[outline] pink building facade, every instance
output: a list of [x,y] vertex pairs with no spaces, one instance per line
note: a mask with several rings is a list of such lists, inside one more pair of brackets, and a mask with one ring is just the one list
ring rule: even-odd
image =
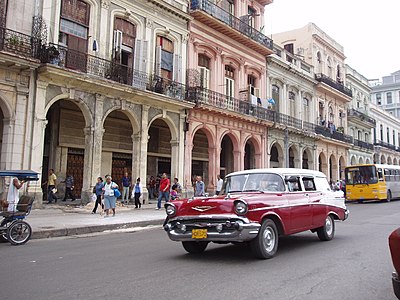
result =
[[266,120],[261,120],[254,116],[258,113],[257,108],[266,108],[266,57],[272,53],[272,41],[261,33],[263,26],[264,6],[272,1],[236,1],[224,0],[216,4],[207,0],[192,0],[190,14],[194,19],[189,22],[188,65],[187,81],[189,94],[196,104],[195,108],[189,111],[187,123],[185,158],[186,163],[184,171],[185,184],[189,191],[192,184],[189,179],[197,175],[203,176],[208,192],[214,192],[217,174],[225,175],[233,171],[265,167],[267,163],[266,146],[267,128],[273,124]]

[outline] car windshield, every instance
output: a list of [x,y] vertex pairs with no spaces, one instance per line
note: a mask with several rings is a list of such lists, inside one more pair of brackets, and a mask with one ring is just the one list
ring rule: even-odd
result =
[[355,167],[350,167],[346,168],[345,172],[346,180],[346,184],[370,184],[377,183],[378,179],[377,175],[376,168],[375,166],[353,166]]
[[221,194],[224,194],[240,192],[281,192],[285,191],[284,183],[282,177],[276,174],[262,173],[257,174],[244,174],[229,176],[225,178]]

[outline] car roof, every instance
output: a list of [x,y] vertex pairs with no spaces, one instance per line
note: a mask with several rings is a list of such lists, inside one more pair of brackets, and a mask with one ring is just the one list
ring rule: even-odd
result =
[[304,176],[304,175],[321,177],[325,177],[327,176],[323,173],[319,171],[311,170],[307,169],[291,168],[266,168],[262,169],[255,169],[240,171],[234,172],[227,175],[227,176],[240,175],[249,174],[270,173],[278,174],[283,175],[300,175]]

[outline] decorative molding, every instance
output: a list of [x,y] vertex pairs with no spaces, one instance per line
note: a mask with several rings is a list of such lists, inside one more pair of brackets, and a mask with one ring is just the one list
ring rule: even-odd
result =
[[153,29],[153,21],[151,19],[147,18],[146,19],[146,27],[151,29],[152,27]]
[[101,7],[108,10],[110,7],[110,0],[101,0]]

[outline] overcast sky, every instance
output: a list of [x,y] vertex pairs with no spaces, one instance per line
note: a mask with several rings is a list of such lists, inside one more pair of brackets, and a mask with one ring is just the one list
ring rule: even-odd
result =
[[265,7],[265,32],[268,36],[272,34],[302,27],[310,22],[314,23],[331,37],[344,47],[344,51],[346,58],[345,62],[368,79],[379,79],[400,69],[400,0],[338,0],[334,1],[320,0],[276,0],[271,4]]

